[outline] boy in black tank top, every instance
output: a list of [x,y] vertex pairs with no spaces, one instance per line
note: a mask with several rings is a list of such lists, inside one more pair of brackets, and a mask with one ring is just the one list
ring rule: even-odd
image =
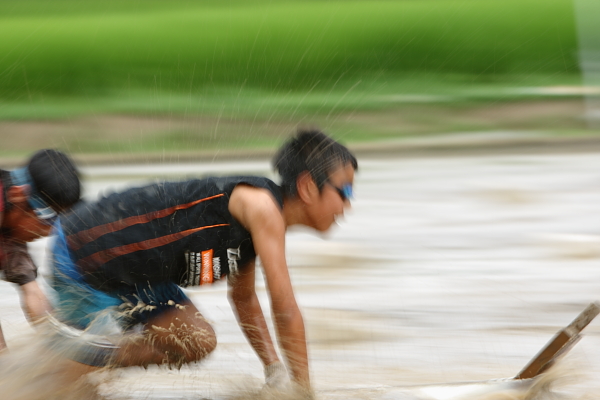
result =
[[286,369],[278,358],[255,291],[255,258],[260,256],[269,293],[276,331],[292,380],[302,388],[310,390],[304,323],[294,296],[285,257],[285,231],[289,226],[299,224],[326,232],[349,204],[357,161],[345,147],[318,131],[300,131],[279,150],[272,163],[282,178],[281,187],[263,177],[232,177],[160,183],[113,194],[94,203],[80,205],[56,224],[57,240],[53,249],[54,285],[58,294],[57,317],[64,323],[80,329],[97,330],[98,320],[106,321],[107,312],[124,330],[141,325],[144,332],[133,340],[121,339],[110,346],[92,346],[69,356],[73,360],[92,366],[125,366],[169,363],[177,365],[201,360],[216,347],[215,333],[179,287],[209,284],[227,277],[230,302],[244,333],[264,365],[267,386],[283,387],[287,379]]

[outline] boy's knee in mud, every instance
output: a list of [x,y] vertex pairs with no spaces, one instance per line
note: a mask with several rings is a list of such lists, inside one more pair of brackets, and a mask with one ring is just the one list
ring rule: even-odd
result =
[[183,363],[197,362],[203,359],[216,349],[217,343],[216,335],[213,329],[210,325],[206,324],[205,326],[199,327],[190,327],[182,326],[179,330],[178,334],[168,336],[166,340],[176,347],[175,353],[178,353]]
[[188,356],[189,362],[199,361],[207,356],[216,349],[217,344],[217,340],[216,335],[212,327],[208,326],[208,329],[204,328],[201,330],[194,333],[191,342],[192,342],[191,349],[192,350]]
[[183,363],[196,362],[202,360],[216,348],[217,342],[215,331],[191,303],[162,315],[147,324],[148,332],[147,337],[149,344],[155,347],[164,357],[163,362],[172,365],[179,365]]

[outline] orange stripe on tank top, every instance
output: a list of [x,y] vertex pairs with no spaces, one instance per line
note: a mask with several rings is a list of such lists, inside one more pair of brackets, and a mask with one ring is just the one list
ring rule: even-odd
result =
[[197,200],[189,203],[177,205],[166,209],[154,211],[143,215],[129,217],[124,219],[101,225],[82,231],[72,235],[68,236],[67,240],[71,250],[75,251],[79,250],[82,246],[106,234],[118,231],[137,224],[141,224],[149,222],[155,219],[162,218],[172,214],[177,211],[189,208],[202,202],[225,196],[222,193],[220,194]]
[[[98,252],[79,260],[78,264],[82,265],[83,269],[89,272],[99,266],[120,256],[132,253],[137,251],[146,250],[166,245],[199,231],[211,228],[226,226],[230,224],[218,224],[215,225],[200,227],[156,238],[143,241],[122,246],[116,247]],[[94,267],[86,267],[89,265],[94,265]]]

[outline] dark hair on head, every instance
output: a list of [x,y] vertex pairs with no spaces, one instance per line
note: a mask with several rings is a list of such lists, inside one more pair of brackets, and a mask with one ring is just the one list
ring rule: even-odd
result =
[[55,211],[60,212],[69,208],[79,201],[81,193],[81,187],[79,173],[75,165],[67,155],[57,150],[51,149],[43,149],[35,153],[30,159],[27,165],[27,168],[37,190],[40,195]]
[[358,167],[357,160],[347,148],[326,135],[318,129],[301,129],[279,149],[272,161],[274,169],[279,173],[284,196],[293,198],[297,193],[297,179],[302,172],[308,171],[320,190],[331,174],[336,168],[351,164],[355,171]]

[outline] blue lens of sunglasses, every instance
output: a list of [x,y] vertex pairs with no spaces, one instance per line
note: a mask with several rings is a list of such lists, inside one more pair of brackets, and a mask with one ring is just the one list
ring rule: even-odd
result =
[[344,184],[342,186],[340,195],[344,200],[353,198],[353,188],[351,184]]
[[334,189],[335,189],[342,199],[344,201],[348,200],[353,198],[353,189],[352,184],[347,183],[342,185],[342,187],[340,188],[334,185],[331,182],[327,181],[325,182]]

